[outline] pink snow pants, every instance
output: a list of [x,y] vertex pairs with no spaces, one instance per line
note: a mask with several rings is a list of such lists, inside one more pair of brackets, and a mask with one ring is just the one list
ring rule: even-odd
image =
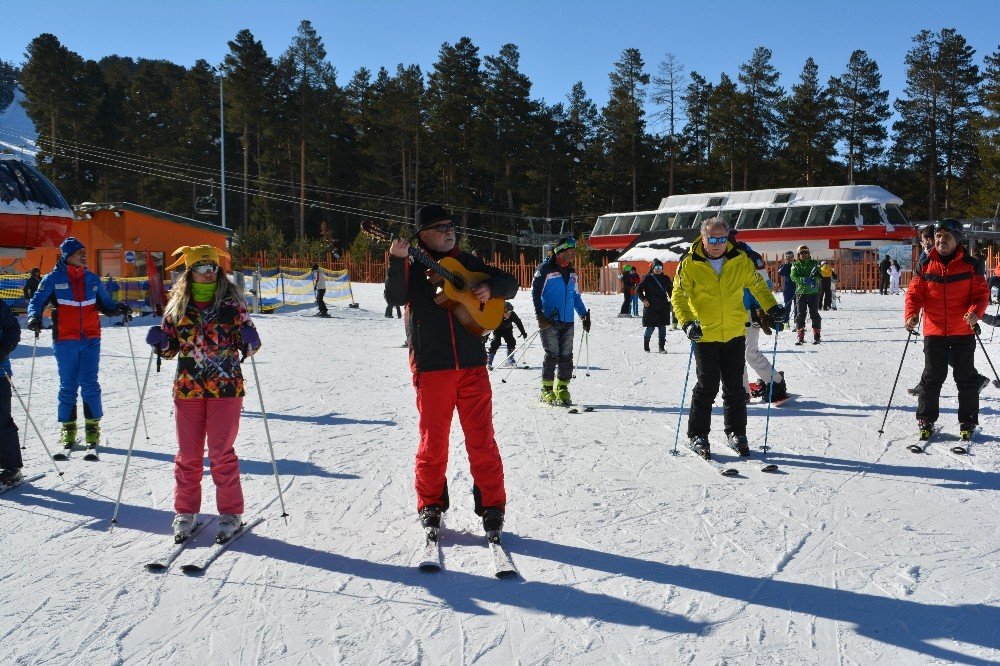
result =
[[236,398],[175,399],[175,419],[179,449],[175,459],[175,513],[199,513],[201,506],[201,485],[206,439],[212,476],[216,489],[216,503],[219,514],[243,514],[244,502],[239,473],[239,463],[233,447],[238,433],[243,397]]

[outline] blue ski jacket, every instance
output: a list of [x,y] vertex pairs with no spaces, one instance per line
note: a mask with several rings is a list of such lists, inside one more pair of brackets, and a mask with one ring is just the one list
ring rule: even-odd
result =
[[573,266],[561,267],[556,260],[554,254],[542,263],[535,272],[532,285],[532,298],[536,316],[548,318],[553,321],[572,323],[574,319],[574,310],[582,318],[586,315],[587,309],[578,291],[578,276]]

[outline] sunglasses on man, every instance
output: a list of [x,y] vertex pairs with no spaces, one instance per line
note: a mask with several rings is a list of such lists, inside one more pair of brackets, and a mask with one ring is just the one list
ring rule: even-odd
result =
[[433,226],[427,228],[427,230],[432,230],[437,232],[443,234],[447,233],[456,229],[456,225],[453,223],[446,223]]
[[218,265],[213,263],[209,263],[205,264],[199,264],[192,267],[192,271],[200,275],[205,275],[216,272],[218,269]]
[[728,240],[728,236],[716,237],[712,237],[710,235],[707,239],[710,245],[722,245],[726,244]]

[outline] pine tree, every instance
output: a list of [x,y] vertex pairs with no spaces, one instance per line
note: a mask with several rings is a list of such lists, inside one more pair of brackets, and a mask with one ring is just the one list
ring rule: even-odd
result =
[[679,136],[676,132],[681,100],[681,85],[684,68],[673,53],[667,53],[659,65],[657,75],[652,78],[653,90],[652,102],[665,107],[655,115],[664,122],[667,130],[665,144],[666,152],[669,157],[668,178],[668,197],[674,193],[675,168],[677,153],[679,145]]
[[250,199],[250,168],[253,154],[259,155],[263,127],[272,104],[269,91],[275,68],[273,60],[269,57],[261,42],[256,40],[250,30],[245,29],[238,32],[234,40],[228,42],[229,50],[223,61],[225,95],[229,126],[241,129],[239,141],[243,153],[242,204],[242,232],[246,234],[251,206]]
[[817,65],[811,57],[806,61],[798,84],[792,86],[791,95],[783,100],[779,107],[782,115],[781,125],[784,130],[780,158],[792,184],[803,183],[807,188],[826,182],[832,171],[832,159],[835,154],[836,135],[834,122],[836,111],[835,105],[828,90],[820,86]]
[[715,130],[711,105],[715,86],[695,71],[691,71],[690,82],[686,87],[681,99],[687,121],[682,130],[682,154],[686,162],[693,165],[691,184],[695,191],[704,191],[709,187],[712,143],[713,134]]
[[[212,66],[204,60],[198,60],[182,77],[173,90],[170,101],[171,114],[177,121],[177,144],[168,147],[168,157],[198,169],[190,174],[212,174],[219,170],[219,105],[218,80]],[[199,195],[198,185],[178,183],[171,188],[172,198],[159,203],[163,210],[182,211],[186,214],[192,210],[196,199]],[[213,181],[213,177],[207,176],[206,182]]]
[[780,119],[777,111],[779,103],[784,96],[784,91],[778,84],[779,74],[771,63],[772,51],[764,47],[756,47],[749,61],[740,66],[739,80],[744,98],[742,129],[744,135],[742,161],[743,176],[742,189],[749,189],[752,184],[759,184],[763,177],[763,167],[774,151],[780,131]]
[[978,68],[972,61],[974,51],[954,29],[944,29],[939,33],[923,30],[913,38],[915,45],[906,55],[907,77],[906,97],[895,101],[895,107],[901,118],[892,125],[895,133],[894,157],[898,162],[926,175],[926,200],[928,219],[935,220],[943,210],[944,216],[959,215],[961,210],[951,198],[953,182],[957,177],[970,178],[975,176],[976,158],[973,131],[980,78]]
[[837,108],[836,128],[838,140],[845,144],[848,182],[855,183],[856,176],[867,177],[884,154],[887,132],[885,124],[891,115],[888,103],[888,90],[881,90],[881,76],[877,63],[862,50],[856,50],[851,55],[845,72],[839,77],[831,77],[829,87]]
[[496,56],[485,56],[484,69],[481,128],[486,140],[477,145],[479,155],[477,161],[484,167],[496,165],[495,188],[503,193],[503,206],[509,212],[515,211],[514,192],[519,189],[519,181],[525,170],[525,164],[535,108],[530,96],[531,81],[519,69],[519,52],[514,44],[504,44]]
[[[630,196],[618,196],[619,205],[624,202],[630,205],[630,210],[637,210],[639,197],[639,177],[645,137],[645,117],[644,104],[647,86],[650,81],[649,74],[644,72],[644,62],[638,49],[630,48],[624,50],[609,76],[610,80],[609,101],[602,111],[601,126],[606,139],[609,160],[615,172],[629,174],[628,188]],[[620,192],[621,183],[615,183],[612,196]]]
[[14,93],[17,86],[18,70],[11,64],[4,61],[0,60],[0,112],[6,110],[14,100]]
[[984,75],[980,95],[983,113],[976,123],[978,146],[978,153],[981,169],[972,214],[997,218],[1000,213],[1000,46],[995,52],[984,57]]
[[[709,103],[712,115],[713,131],[710,153],[710,159],[714,167],[714,173],[709,173],[708,186],[713,189],[737,190],[737,174],[742,164],[743,170],[743,188],[746,188],[748,145],[751,141],[750,130],[747,125],[746,109],[749,104],[747,93],[739,91],[735,83],[727,74],[723,73],[718,84],[712,88]],[[727,172],[727,180],[723,181],[722,176]]]

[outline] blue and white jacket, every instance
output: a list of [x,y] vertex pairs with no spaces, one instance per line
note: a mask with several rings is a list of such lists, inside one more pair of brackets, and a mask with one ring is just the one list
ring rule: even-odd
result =
[[[733,244],[738,248],[744,251],[753,263],[756,270],[763,278],[767,285],[768,289],[773,290],[773,285],[766,270],[766,266],[761,256],[757,253],[748,245],[744,242],[738,241]],[[749,289],[744,289],[744,295],[743,299],[745,307],[751,314],[754,319],[756,310],[761,306]]]
[[582,318],[586,315],[587,309],[578,291],[578,276],[573,266],[561,267],[556,260],[555,255],[552,256],[539,266],[534,275],[532,286],[532,298],[536,316],[548,318],[553,321],[570,323],[574,321],[573,310]]

